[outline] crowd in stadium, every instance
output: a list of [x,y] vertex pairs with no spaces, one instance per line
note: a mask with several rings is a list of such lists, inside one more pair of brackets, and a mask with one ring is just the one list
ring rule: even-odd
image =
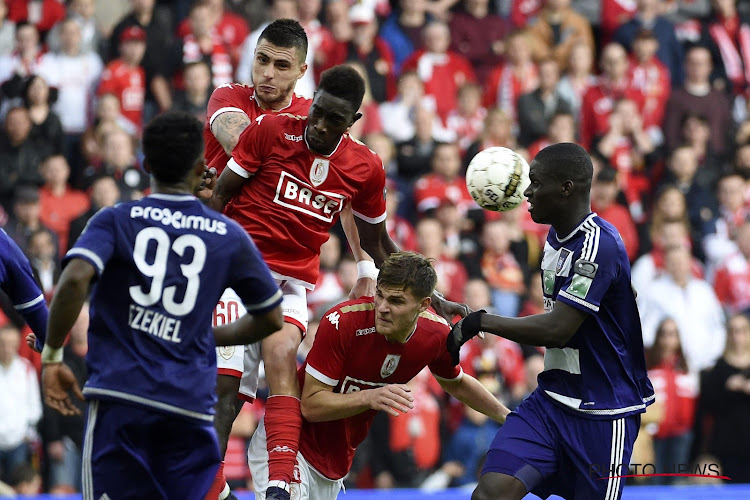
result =
[[[544,312],[539,266],[548,228],[533,223],[525,206],[500,214],[480,210],[466,190],[463,174],[475,153],[492,146],[512,147],[530,161],[544,146],[573,141],[587,148],[596,166],[591,194],[593,210],[618,228],[631,261],[649,372],[658,399],[644,416],[633,462],[655,464],[660,470],[673,464],[716,463],[735,482],[750,482],[750,273],[750,16],[750,3],[733,0],[225,0],[0,0],[0,225],[26,253],[48,300],[61,273],[60,261],[98,209],[147,195],[150,177],[141,167],[140,133],[151,118],[169,109],[185,110],[205,122],[208,99],[215,88],[235,81],[250,85],[253,54],[260,32],[273,19],[292,18],[300,21],[309,38],[308,69],[295,92],[310,99],[322,71],[345,62],[358,70],[369,86],[351,134],[379,155],[387,174],[387,228],[398,247],[434,258],[440,292],[448,299],[511,317]],[[445,487],[473,483],[498,424],[448,397],[425,372],[411,382],[416,408],[400,419],[381,412],[358,454],[346,487]],[[84,417],[64,417],[43,406],[39,391],[40,358],[23,340],[28,330],[7,300],[0,300],[0,486],[21,493],[79,491]],[[536,387],[536,375],[544,369],[543,350],[489,335],[465,345],[461,366],[512,409]],[[298,357],[302,362],[324,311],[346,298],[357,279],[357,267],[339,225],[321,251],[321,278],[308,296],[311,320]],[[234,488],[250,485],[246,446],[263,412],[263,396],[245,406],[234,424],[223,471]],[[88,317],[85,309],[72,331],[65,358],[81,384],[85,383]]]

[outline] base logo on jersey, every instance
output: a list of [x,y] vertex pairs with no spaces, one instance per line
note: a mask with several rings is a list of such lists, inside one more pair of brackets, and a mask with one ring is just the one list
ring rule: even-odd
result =
[[393,374],[396,370],[400,360],[400,355],[390,354],[386,356],[380,371],[381,378],[386,378]]
[[316,187],[322,184],[327,178],[329,169],[330,161],[327,159],[316,158],[313,163],[311,168],[310,175],[310,179],[314,187]]
[[318,190],[310,184],[295,177],[287,172],[282,172],[277,187],[273,202],[296,211],[301,212],[328,223],[333,222],[334,218],[343,208],[345,201],[345,196],[341,194],[327,191]]
[[236,346],[219,346],[218,349],[220,355],[223,359],[228,360],[232,358],[234,354]]

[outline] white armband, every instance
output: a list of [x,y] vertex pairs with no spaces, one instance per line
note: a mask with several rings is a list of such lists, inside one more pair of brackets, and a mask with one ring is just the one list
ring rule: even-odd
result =
[[362,260],[358,262],[357,261],[358,279],[367,278],[375,280],[377,279],[379,271],[375,265],[373,261],[366,260]]
[[47,364],[62,363],[63,359],[63,348],[53,348],[46,344],[45,344],[42,351],[41,356],[41,360],[42,364]]

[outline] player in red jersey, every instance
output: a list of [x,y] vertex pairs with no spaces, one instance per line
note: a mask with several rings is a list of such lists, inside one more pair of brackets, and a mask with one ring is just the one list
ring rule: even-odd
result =
[[[209,202],[218,211],[227,207],[227,214],[239,222],[253,238],[276,277],[284,286],[312,288],[317,279],[320,247],[344,206],[351,204],[359,232],[362,248],[379,264],[398,249],[388,236],[385,226],[385,173],[380,159],[364,145],[348,136],[345,131],[362,115],[358,111],[364,92],[364,82],[357,72],[348,66],[338,66],[324,72],[313,100],[308,117],[280,114],[259,116],[242,134],[229,162],[219,178]],[[261,346],[272,396],[268,401],[266,427],[268,435],[270,482],[267,498],[288,498],[301,422],[299,410],[299,390],[296,375],[296,351],[304,330],[300,325],[290,322]],[[467,314],[467,306],[447,301],[435,294],[432,304],[441,315]]]
[[[304,417],[296,468],[299,473],[299,485],[294,483],[292,497],[299,499],[335,499],[351,466],[355,450],[366,436],[377,411],[385,411],[396,417],[421,403],[412,397],[407,383],[427,366],[444,390],[471,407],[502,423],[509,410],[475,379],[453,364],[446,348],[446,339],[450,328],[444,319],[428,311],[437,276],[429,260],[413,251],[392,254],[381,266],[376,296],[344,302],[328,311],[321,322],[305,364],[297,373],[302,391],[301,410]],[[265,490],[268,477],[265,425],[262,420],[251,441],[248,456],[256,492]]]
[[[303,116],[307,114],[311,100],[299,97],[294,92],[296,82],[306,72],[307,37],[298,22],[290,19],[280,19],[270,24],[261,34],[256,49],[252,75],[254,87],[234,83],[221,86],[214,91],[209,101],[204,132],[207,165],[221,174],[241,133],[253,120],[264,114],[281,112]],[[252,346],[217,348],[217,363],[218,367],[217,392],[219,400],[216,409],[215,425],[219,439],[221,452],[224,457],[232,425],[243,402],[237,400],[238,390],[240,399],[253,401],[258,381],[257,365],[260,358],[260,343]],[[353,292],[358,295],[374,293],[374,276],[375,268],[370,259],[361,249],[351,209],[347,206],[342,214],[342,224],[362,274]],[[303,333],[307,324],[307,311],[304,287],[290,284],[282,287],[285,292],[284,308],[286,321],[296,325]],[[245,313],[244,307],[232,290],[227,290],[215,309],[214,326],[232,321]],[[225,499],[231,496],[224,476],[222,463],[207,500]],[[278,392],[272,376],[270,382],[273,393]],[[225,212],[232,217],[233,210],[230,205]]]

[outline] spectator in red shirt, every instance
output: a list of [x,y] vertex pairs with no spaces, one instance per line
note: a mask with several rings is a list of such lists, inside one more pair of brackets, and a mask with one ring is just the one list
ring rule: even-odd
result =
[[601,0],[601,20],[600,24],[603,41],[605,43],[611,41],[615,31],[624,23],[632,19],[637,11],[637,3],[634,1],[612,0]]
[[714,289],[722,305],[730,314],[741,313],[750,314],[750,220],[738,227],[735,240],[738,250],[725,259],[716,271],[714,278]]
[[736,0],[720,0],[712,2],[713,10],[711,18],[706,22],[704,37],[709,43],[714,54],[714,59],[717,63],[717,72],[723,86],[736,95],[740,94],[750,86],[750,23],[740,17],[737,11]]
[[470,145],[478,139],[483,129],[485,119],[487,115],[487,109],[481,106],[482,92],[481,86],[475,83],[467,83],[459,88],[457,98],[457,108],[449,113],[446,122],[447,129],[453,132],[458,140],[461,155],[463,156]]
[[590,149],[596,138],[603,136],[610,128],[609,117],[617,100],[624,98],[632,100],[636,103],[639,110],[643,108],[643,95],[639,90],[632,86],[627,74],[628,68],[627,54],[622,46],[612,42],[604,48],[601,55],[601,63],[602,73],[596,85],[589,88],[584,95],[581,108],[580,125],[580,135],[581,143],[585,148]]
[[[244,18],[225,9],[224,4],[225,0],[205,0],[209,7],[209,13],[212,18],[211,23],[216,33],[221,39],[224,46],[228,48],[232,61],[233,66],[236,66],[239,60],[240,49],[250,30]],[[183,38],[191,33],[190,19],[186,18],[179,25],[177,31],[177,36]]]
[[509,24],[502,18],[490,12],[489,0],[464,0],[462,9],[455,11],[450,21],[451,41],[451,49],[468,59],[476,72],[478,81],[483,84],[494,67],[501,62],[504,51],[504,40],[510,29]]
[[390,237],[399,248],[405,251],[417,251],[417,246],[416,233],[412,225],[404,218],[398,215],[398,207],[402,197],[400,193],[396,188],[396,184],[392,180],[387,180],[386,215],[386,228]]
[[173,83],[176,89],[181,90],[185,87],[183,71],[185,65],[201,61],[205,62],[211,70],[212,87],[214,88],[233,81],[234,67],[228,50],[221,37],[217,32],[213,23],[215,19],[210,10],[211,6],[208,0],[204,0],[195,3],[191,6],[188,19],[190,24],[191,32],[183,37],[176,47],[176,53],[172,57],[170,61],[171,68],[161,68],[158,72],[163,73],[165,69],[167,73],[172,73]]
[[476,81],[476,77],[469,61],[459,54],[448,49],[451,42],[449,28],[445,23],[434,21],[425,26],[423,33],[423,40],[424,48],[418,50],[412,54],[404,61],[402,71],[415,70],[424,83],[425,94],[435,97],[437,115],[444,121],[450,112],[457,107],[457,91],[464,83]]
[[506,55],[505,62],[500,64],[491,72],[485,88],[483,103],[488,109],[496,106],[502,109],[514,120],[516,116],[516,102],[520,96],[537,88],[539,82],[537,65],[532,61],[531,37],[524,30],[518,30],[510,33],[505,41]]
[[[62,2],[58,0],[39,0],[35,1],[23,0],[6,0],[8,11],[8,19],[17,23],[22,21],[26,21],[34,25],[42,35],[48,31],[65,17],[65,8]],[[33,9],[31,4],[35,4]]]
[[56,155],[46,158],[41,167],[41,173],[45,181],[44,185],[40,190],[40,205],[41,211],[40,218],[43,224],[55,232],[57,236],[61,257],[67,251],[69,230],[71,221],[87,211],[90,205],[90,201],[87,195],[68,186],[68,181],[70,173],[70,168],[64,156],[60,155]]
[[355,4],[350,11],[350,18],[352,25],[352,36],[351,40],[339,43],[336,48],[338,61],[333,64],[349,61],[355,61],[361,64],[365,68],[374,100],[380,103],[393,99],[396,95],[396,82],[394,58],[390,46],[378,34],[378,24],[372,9],[363,4]]
[[481,259],[481,265],[483,276],[491,287],[492,303],[495,313],[510,317],[516,317],[520,309],[521,299],[526,290],[523,270],[511,249],[510,227],[503,219],[487,222],[484,226],[481,239],[484,250]]
[[459,209],[460,213],[464,214],[471,208],[475,208],[476,204],[469,194],[463,177],[459,175],[461,168],[461,160],[457,144],[453,143],[438,143],[435,148],[431,160],[431,172],[418,180],[414,189],[414,196],[417,212],[421,215],[437,208],[443,199],[450,199]]
[[416,228],[418,251],[429,259],[434,259],[433,263],[438,276],[437,290],[443,294],[449,300],[460,302],[463,296],[463,289],[468,279],[466,271],[459,262],[446,256],[445,249],[444,231],[440,222],[433,218],[426,217],[418,222]]
[[663,143],[663,135],[661,128],[667,103],[671,90],[671,84],[669,70],[656,56],[659,42],[651,31],[643,29],[637,33],[633,42],[633,57],[631,57],[628,72],[631,85],[643,93],[645,101],[642,115],[645,126],[652,135],[657,145]]
[[103,73],[97,95],[112,94],[118,97],[122,116],[128,120],[140,133],[143,123],[143,113],[145,94],[145,71],[140,65],[146,49],[146,32],[138,26],[130,26],[122,31],[119,41],[121,57],[114,60],[107,65]]
[[[698,393],[698,381],[696,375],[688,373],[687,365],[682,349],[678,326],[673,319],[669,318],[663,320],[657,328],[653,345],[646,350],[646,357],[648,374],[653,386],[657,402],[661,407],[663,414],[653,438],[655,457],[655,466],[657,471],[666,471],[678,464],[688,464],[690,448],[692,441],[692,430]],[[675,478],[663,478],[662,484],[671,484]]]
[[620,176],[620,185],[625,195],[628,205],[639,223],[644,221],[645,214],[642,208],[642,200],[651,187],[647,172],[652,154],[656,149],[656,145],[646,130],[636,103],[630,99],[624,98],[616,101],[612,112],[609,116],[609,130],[595,143],[595,150],[608,160],[609,164],[616,169]]
[[510,17],[514,28],[522,28],[528,25],[529,20],[538,14],[544,6],[544,0],[518,0],[513,2],[512,3]]
[[638,253],[639,240],[635,225],[627,208],[615,202],[619,191],[617,180],[617,172],[610,168],[604,168],[596,175],[591,187],[591,199],[592,209],[602,218],[613,224],[621,236],[628,256],[632,263]]

